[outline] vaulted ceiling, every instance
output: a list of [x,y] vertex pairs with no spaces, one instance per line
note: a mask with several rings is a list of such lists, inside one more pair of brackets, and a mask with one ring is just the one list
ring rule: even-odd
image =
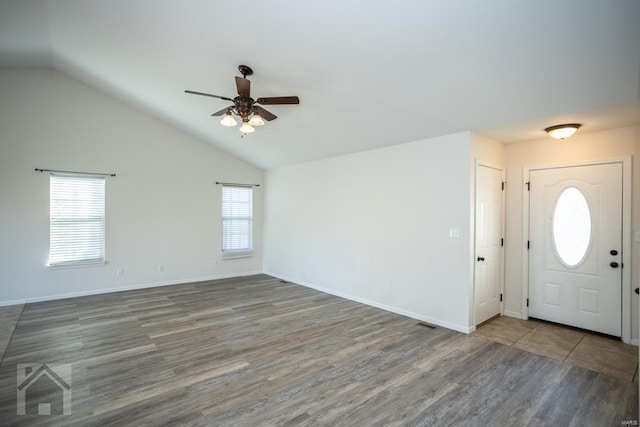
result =
[[[260,167],[270,168],[470,130],[506,143],[544,137],[543,127],[567,121],[584,123],[583,132],[640,123],[640,2],[636,0],[471,0],[321,1],[277,0],[273,1],[157,0],[1,0],[0,5],[0,67],[51,67],[100,89],[168,123]],[[211,114],[229,104],[222,100],[184,94],[187,89],[234,97],[238,64],[252,66],[252,96],[299,95],[300,106],[268,106],[279,118],[241,139],[237,128],[225,128]]]

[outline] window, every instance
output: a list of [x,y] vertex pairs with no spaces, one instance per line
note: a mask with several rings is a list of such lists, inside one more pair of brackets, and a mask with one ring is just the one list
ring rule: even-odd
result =
[[49,266],[57,266],[100,263],[104,263],[105,193],[105,177],[99,177],[75,175],[61,175],[51,174],[50,179],[50,243]]
[[222,248],[223,258],[228,258],[246,256],[251,255],[253,247],[252,234],[252,202],[253,188],[251,187],[222,185]]
[[575,187],[568,187],[561,194],[556,203],[553,214],[553,241],[558,255],[563,263],[568,267],[575,267],[583,261],[588,251],[592,236],[591,221],[591,216],[589,207],[586,199],[582,192]]

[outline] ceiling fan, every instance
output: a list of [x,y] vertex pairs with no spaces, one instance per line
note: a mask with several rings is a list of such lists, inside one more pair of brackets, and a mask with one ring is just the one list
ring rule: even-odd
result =
[[232,114],[239,116],[242,121],[242,125],[239,129],[242,134],[254,132],[254,127],[264,125],[265,121],[272,121],[278,117],[261,106],[262,105],[272,105],[299,104],[299,98],[295,96],[271,97],[262,97],[254,100],[250,95],[250,81],[245,77],[252,75],[254,71],[248,66],[239,64],[238,69],[243,77],[236,76],[235,79],[237,88],[238,96],[232,99],[228,97],[188,90],[185,90],[186,93],[217,98],[224,100],[231,101],[232,105],[212,114],[212,116],[224,116],[221,121],[222,126],[235,126],[237,123]]

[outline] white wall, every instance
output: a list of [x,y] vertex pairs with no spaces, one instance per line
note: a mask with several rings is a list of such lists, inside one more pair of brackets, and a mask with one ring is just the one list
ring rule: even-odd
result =
[[[604,131],[587,133],[579,131],[576,135],[564,141],[559,141],[549,138],[533,141],[506,145],[507,169],[507,200],[506,271],[505,313],[517,317],[522,316],[522,253],[525,245],[522,231],[524,184],[522,175],[524,167],[540,165],[566,163],[633,156],[632,211],[632,230],[625,231],[633,237],[633,231],[640,231],[640,198],[638,190],[640,186],[640,126],[633,126]],[[631,288],[639,287],[640,249],[637,242],[632,241]],[[631,337],[635,343],[638,338],[638,296],[632,293],[632,320]]]
[[[0,305],[55,296],[104,292],[109,290],[262,272],[263,199],[266,195],[264,269],[267,273],[464,332],[472,329],[474,165],[476,158],[494,164],[507,164],[507,185],[505,313],[521,316],[522,284],[522,167],[634,155],[632,231],[640,231],[640,126],[578,134],[563,142],[546,139],[504,146],[476,134],[467,132],[272,170],[266,174],[266,184],[255,190],[255,257],[222,261],[220,255],[220,210],[217,180],[263,184],[263,171],[158,121],[98,91],[53,70],[0,70]],[[34,167],[118,173],[116,178],[107,178],[106,266],[66,269],[46,269],[48,250],[48,175],[34,172]],[[632,242],[632,288],[640,286],[640,246]],[[638,340],[638,296],[632,295],[632,339]],[[449,238],[449,228],[459,228],[461,238]],[[157,272],[157,264],[164,264],[164,272]],[[124,276],[115,275],[118,268],[124,269]]]
[[[469,331],[470,241],[470,134],[467,132],[272,170],[266,173],[265,230],[265,271],[270,274],[457,330]],[[460,229],[460,238],[449,238],[449,231],[452,227]]]
[[[252,273],[262,271],[262,226],[263,186],[255,190],[255,257],[221,261],[220,187],[214,181],[263,183],[263,171],[160,122],[94,89],[53,70],[0,70],[0,246],[0,304],[71,294],[97,293],[116,288],[179,282]],[[35,172],[33,168],[40,168],[115,173],[118,177],[106,179],[106,257],[108,262],[105,266],[65,269],[50,269],[45,266],[48,258],[49,179],[47,174]],[[116,276],[116,268],[124,269],[124,276]],[[164,272],[157,272],[157,264],[164,264]]]

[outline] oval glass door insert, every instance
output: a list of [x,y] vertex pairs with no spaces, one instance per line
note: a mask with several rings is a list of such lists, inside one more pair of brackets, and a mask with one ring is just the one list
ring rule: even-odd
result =
[[557,253],[561,261],[568,267],[574,267],[581,263],[585,257],[589,248],[592,234],[591,213],[586,199],[581,191],[575,187],[568,187],[561,194],[556,203],[553,214],[553,242]]

